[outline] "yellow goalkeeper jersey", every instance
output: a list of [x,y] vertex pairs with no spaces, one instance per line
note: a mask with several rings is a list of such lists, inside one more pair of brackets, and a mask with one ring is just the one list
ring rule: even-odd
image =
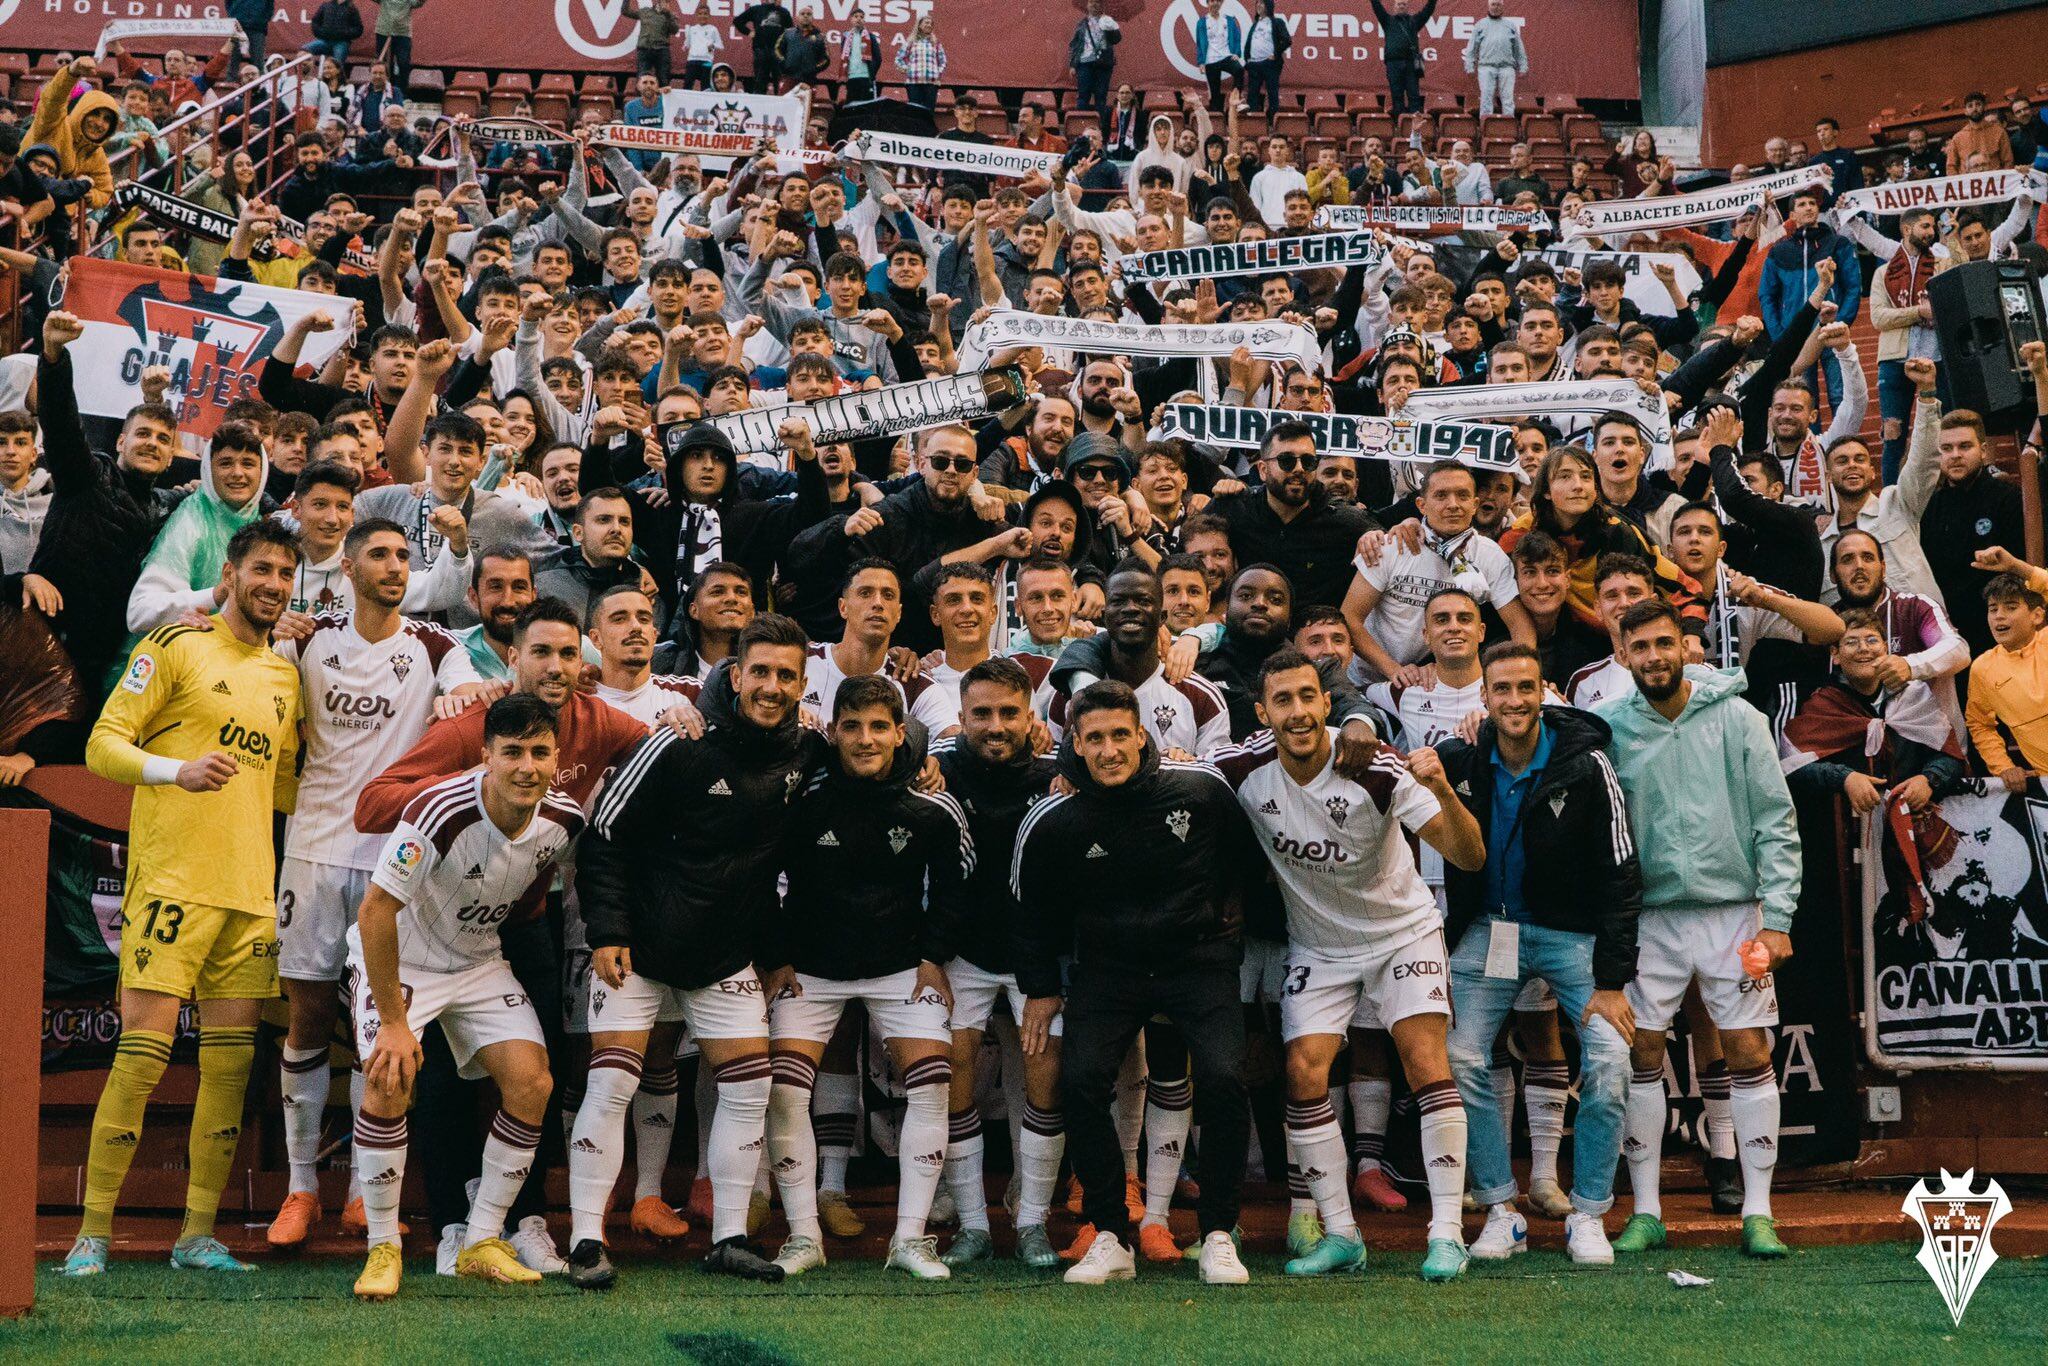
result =
[[[139,641],[93,729],[87,749],[87,766],[105,778],[137,786],[132,806],[128,871],[129,889],[180,901],[264,915],[275,915],[272,811],[291,811],[296,793],[301,699],[297,669],[267,646],[244,645],[217,615],[210,631],[175,624],[157,629]],[[152,758],[185,762],[215,751],[230,755],[240,770],[219,791],[191,793],[173,783],[145,784],[145,762]]]

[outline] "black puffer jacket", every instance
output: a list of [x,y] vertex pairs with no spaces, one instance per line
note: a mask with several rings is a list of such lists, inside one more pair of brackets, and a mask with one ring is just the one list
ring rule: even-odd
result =
[[1011,885],[1025,911],[1017,972],[1019,988],[1034,998],[1060,994],[1060,957],[1071,953],[1079,962],[1156,975],[1198,965],[1235,965],[1241,960],[1241,890],[1247,877],[1263,873],[1266,863],[1251,827],[1223,776],[1206,764],[1161,763],[1150,737],[1145,739],[1139,772],[1119,787],[1103,788],[1091,776],[1068,738],[1059,751],[1058,768],[1076,792],[1037,804],[1019,829]]
[[695,989],[719,981],[752,962],[763,928],[776,917],[781,833],[805,774],[822,756],[824,742],[791,719],[768,732],[737,715],[729,665],[714,669],[697,703],[708,726],[701,740],[686,741],[663,727],[636,747],[600,793],[577,855],[577,888],[590,948],[630,947],[633,971],[667,986]]
[[931,961],[941,965],[953,957],[953,947],[942,938],[943,918],[928,913],[925,900],[951,901],[975,865],[974,845],[958,803],[946,794],[920,794],[910,787],[926,756],[926,734],[921,724],[910,720],[890,771],[880,779],[859,779],[842,770],[835,751],[826,750],[792,809],[781,833],[781,860],[788,879],[780,916],[764,928],[756,961],[763,973],[786,964],[807,975],[842,981],[885,976]]
[[931,910],[944,921],[940,936],[951,942],[955,955],[994,975],[1014,972],[1018,956],[1019,929],[1024,913],[1010,886],[1010,863],[1018,829],[1031,807],[1047,797],[1057,767],[1050,756],[1025,756],[1021,762],[999,765],[987,762],[960,737],[952,735],[932,747],[946,784],[946,791],[964,810],[977,853],[975,869],[954,895],[934,895]]
[[[1550,929],[1594,935],[1593,974],[1597,989],[1623,988],[1635,975],[1637,921],[1641,907],[1641,871],[1620,786],[1604,750],[1612,735],[1606,722],[1586,712],[1563,706],[1544,706],[1542,723],[1551,730],[1553,749],[1541,779],[1525,799],[1520,816],[1520,836],[1525,856],[1524,905],[1533,923]],[[1490,720],[1482,723],[1474,744],[1452,740],[1436,747],[1451,786],[1474,816],[1490,844],[1493,827],[1495,728]],[[1454,949],[1473,922],[1488,919],[1486,870],[1466,872],[1446,862],[1446,942]]]

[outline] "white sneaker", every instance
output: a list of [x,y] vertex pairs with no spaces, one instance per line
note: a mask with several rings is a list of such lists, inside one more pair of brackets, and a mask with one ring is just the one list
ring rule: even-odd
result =
[[1134,1253],[1111,1232],[1099,1232],[1079,1261],[1064,1273],[1065,1283],[1091,1285],[1135,1279],[1136,1265]]
[[456,1264],[466,1236],[466,1223],[450,1224],[444,1228],[436,1251],[436,1275],[453,1278],[457,1275]]
[[811,1270],[822,1268],[827,1264],[822,1241],[806,1236],[794,1234],[787,1238],[773,1260],[775,1265],[782,1267],[786,1276],[795,1276]]
[[561,1275],[567,1272],[567,1263],[554,1242],[543,1217],[538,1215],[529,1215],[521,1220],[517,1231],[512,1234],[509,1241],[521,1264],[531,1270],[544,1275]]
[[936,1237],[931,1235],[912,1238],[892,1238],[884,1268],[905,1271],[917,1279],[932,1280],[951,1279],[951,1269],[939,1257]]
[[1201,1280],[1207,1284],[1245,1284],[1249,1282],[1249,1274],[1240,1259],[1236,1245],[1230,1234],[1220,1230],[1208,1234],[1202,1241],[1198,1262]]
[[1566,1217],[1565,1226],[1568,1250],[1573,1262],[1580,1265],[1613,1265],[1614,1251],[1605,1232],[1602,1216],[1575,1212]]
[[1503,1261],[1527,1250],[1527,1220],[1510,1203],[1499,1203],[1490,1207],[1484,1229],[1468,1248],[1472,1257],[1482,1260]]

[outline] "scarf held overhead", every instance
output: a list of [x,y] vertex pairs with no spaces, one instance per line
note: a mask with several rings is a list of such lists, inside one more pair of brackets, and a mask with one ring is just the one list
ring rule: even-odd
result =
[[1318,454],[1417,463],[1453,460],[1479,470],[1516,471],[1517,464],[1512,427],[1454,421],[1429,421],[1179,403],[1164,405],[1154,436],[1236,448],[1259,447],[1272,427],[1299,421],[1314,432]]

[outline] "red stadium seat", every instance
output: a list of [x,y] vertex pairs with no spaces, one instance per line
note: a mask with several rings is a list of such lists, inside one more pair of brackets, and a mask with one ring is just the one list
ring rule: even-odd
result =
[[1514,116],[1492,115],[1480,117],[1478,135],[1482,142],[1502,141],[1513,142],[1519,138],[1519,122]]
[[1288,136],[1298,147],[1309,136],[1309,123],[1306,115],[1296,112],[1283,111],[1272,116],[1270,126],[1272,134]]
[[473,90],[479,92],[487,92],[491,86],[485,72],[472,70],[458,71],[448,88],[452,90]]
[[451,88],[445,92],[441,103],[443,113],[453,119],[470,119],[479,117],[483,114],[485,93],[472,88]]
[[407,75],[407,93],[409,97],[429,103],[441,103],[447,86],[442,71],[435,68],[416,68]]
[[508,73],[501,75],[489,93],[488,108],[493,116],[511,115],[521,102],[530,103],[533,90],[531,78],[523,73]]
[[1439,139],[1457,139],[1476,140],[1478,135],[1478,120],[1471,115],[1460,113],[1446,113],[1439,116],[1437,121],[1436,134]]
[[1315,137],[1342,141],[1350,136],[1352,131],[1352,121],[1350,116],[1341,111],[1325,109],[1310,114],[1312,132]]
[[1392,142],[1394,137],[1394,127],[1393,120],[1385,114],[1374,112],[1366,112],[1358,115],[1354,122],[1354,133],[1360,138],[1378,137],[1384,144]]
[[1562,142],[1563,138],[1561,121],[1556,115],[1544,113],[1524,115],[1521,124],[1521,135],[1523,140],[1533,143],[1539,140]]
[[1323,90],[1305,92],[1303,96],[1302,109],[1313,118],[1317,114],[1342,110],[1342,105],[1338,96],[1335,92]]

